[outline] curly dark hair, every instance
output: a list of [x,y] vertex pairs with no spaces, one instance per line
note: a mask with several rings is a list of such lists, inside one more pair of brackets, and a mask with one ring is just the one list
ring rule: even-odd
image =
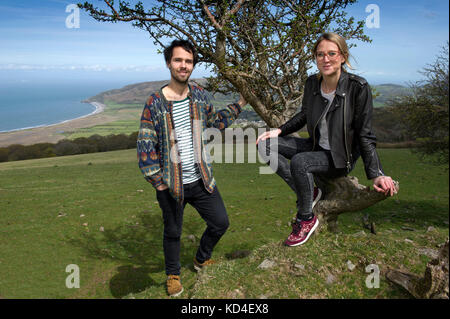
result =
[[167,47],[164,50],[164,57],[167,64],[170,63],[173,53],[173,49],[176,47],[181,47],[185,50],[193,54],[193,59],[194,59],[193,63],[195,67],[198,61],[198,55],[196,50],[194,46],[190,41],[186,40],[173,40],[171,44]]

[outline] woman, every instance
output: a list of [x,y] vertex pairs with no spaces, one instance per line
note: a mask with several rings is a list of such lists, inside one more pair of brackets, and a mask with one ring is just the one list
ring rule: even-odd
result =
[[[314,185],[313,173],[328,178],[334,178],[347,175],[353,168],[357,159],[361,154],[367,178],[373,180],[373,186],[376,191],[381,192],[390,197],[397,192],[391,177],[385,176],[376,151],[376,139],[372,131],[372,97],[370,87],[365,79],[345,71],[345,65],[351,67],[349,60],[350,55],[345,41],[340,35],[333,33],[324,33],[314,45],[313,52],[319,73],[308,78],[305,84],[302,110],[290,120],[277,129],[263,133],[258,137],[257,142],[262,157],[272,164],[277,162],[276,171],[297,194],[297,216],[291,233],[285,242],[289,247],[304,244],[319,224],[317,217],[313,215],[313,206],[320,199],[321,193]],[[309,134],[307,139],[288,136],[306,126]],[[267,139],[265,148],[258,143]]]

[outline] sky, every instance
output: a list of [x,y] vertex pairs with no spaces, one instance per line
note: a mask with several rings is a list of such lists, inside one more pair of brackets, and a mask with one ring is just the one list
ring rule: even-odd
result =
[[[67,7],[77,1],[53,0],[0,0],[0,85],[13,85],[17,83],[42,83],[56,81],[63,82],[78,81],[83,83],[98,82],[122,85],[146,81],[166,80],[170,77],[162,56],[146,31],[135,28],[129,23],[115,23],[99,22],[80,10],[79,28],[73,24],[73,9],[66,12]],[[449,38],[449,2],[445,0],[362,0],[346,9],[349,15],[366,22],[365,33],[372,39],[371,43],[356,41],[357,46],[351,49],[353,72],[362,75],[372,84],[392,83],[404,85],[422,79],[422,75],[418,71],[434,60]],[[200,64],[195,68],[192,78],[196,78],[211,74]],[[144,5],[150,1],[143,0]],[[94,4],[100,0],[92,0]]]

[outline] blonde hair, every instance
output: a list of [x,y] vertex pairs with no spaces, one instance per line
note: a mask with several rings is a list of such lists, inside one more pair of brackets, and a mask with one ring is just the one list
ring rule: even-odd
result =
[[321,41],[326,40],[330,41],[334,43],[338,46],[340,52],[344,58],[345,60],[343,64],[342,62],[342,67],[345,71],[345,64],[348,68],[353,69],[349,61],[350,55],[348,47],[344,38],[338,34],[336,33],[329,32],[327,33],[323,33],[318,39],[315,44],[313,48],[313,54],[315,58],[317,51],[317,49]]

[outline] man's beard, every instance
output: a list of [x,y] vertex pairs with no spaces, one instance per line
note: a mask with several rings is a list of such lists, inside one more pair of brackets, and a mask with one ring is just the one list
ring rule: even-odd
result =
[[176,72],[171,71],[171,77],[176,83],[184,85],[188,83],[190,76],[193,73],[189,73],[187,77],[186,76],[186,80],[179,78],[177,74],[176,73]]

